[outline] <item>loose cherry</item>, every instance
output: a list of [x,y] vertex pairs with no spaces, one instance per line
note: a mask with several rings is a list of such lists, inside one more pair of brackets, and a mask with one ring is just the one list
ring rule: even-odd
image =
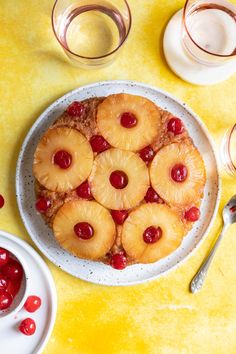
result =
[[2,208],[4,206],[5,202],[4,198],[1,194],[0,197],[0,208]]
[[9,251],[5,250],[7,249],[1,248],[0,249],[0,268],[6,264],[8,263],[10,256]]
[[149,187],[144,198],[147,203],[158,203],[162,204],[165,202],[162,199],[156,192],[152,187]]
[[0,293],[0,310],[4,310],[8,308],[11,304],[13,300],[12,296],[5,290],[1,290]]
[[89,200],[92,200],[93,198],[91,191],[91,189],[89,185],[88,181],[86,181],[81,184],[81,185],[77,187],[76,191],[78,196],[81,198]]
[[121,114],[120,119],[120,123],[123,127],[128,128],[132,128],[136,126],[137,124],[137,119],[135,115],[133,113],[129,112],[125,112]]
[[54,164],[58,165],[61,169],[68,169],[71,165],[72,161],[72,157],[71,154],[64,150],[59,150],[61,151],[57,151],[54,156],[53,159]]
[[192,207],[188,210],[185,212],[184,217],[187,221],[193,222],[197,221],[200,217],[200,210],[196,207],[194,206]]
[[74,231],[76,235],[80,238],[84,240],[87,240],[91,238],[94,234],[94,230],[92,226],[89,223],[85,222],[78,222],[74,227]]
[[111,255],[110,264],[113,268],[114,268],[118,270],[122,270],[122,269],[126,268],[127,264],[127,259],[124,253],[122,252]]
[[143,161],[147,163],[152,161],[154,157],[154,151],[151,146],[147,146],[145,147],[141,150],[139,151],[139,155],[142,159]]
[[172,132],[173,133],[175,134],[173,135],[178,135],[182,133],[183,133],[184,129],[183,123],[182,123],[181,119],[177,118],[178,117],[175,117],[171,118],[168,122],[167,127],[168,131]]
[[125,172],[117,170],[112,172],[109,179],[112,186],[117,189],[122,189],[126,187],[128,183],[128,177]]
[[81,103],[77,101],[72,102],[70,105],[69,105],[67,109],[67,113],[72,117],[81,116],[82,114],[85,110],[85,106]]
[[38,212],[43,213],[45,213],[51,206],[51,201],[48,199],[42,196],[43,197],[41,197],[36,201],[35,206]]
[[35,333],[36,329],[36,325],[34,320],[30,318],[27,318],[21,322],[19,328],[20,331],[24,334],[28,336],[33,335]]
[[111,210],[111,213],[112,217],[116,224],[121,225],[123,224],[125,220],[128,216],[128,211],[124,210]]
[[7,287],[9,283],[9,281],[7,277],[0,273],[0,291],[3,290],[7,289]]
[[150,244],[156,243],[162,236],[162,229],[160,227],[150,226],[144,231],[143,235],[143,239],[145,243]]
[[41,304],[41,300],[38,296],[32,295],[28,297],[24,305],[25,310],[31,313],[35,312],[36,311],[40,308]]
[[174,181],[180,183],[185,181],[187,177],[188,173],[187,167],[185,165],[181,164],[177,164],[172,168],[171,172],[171,176]]
[[22,278],[23,274],[23,269],[20,263],[13,259],[11,259],[4,267],[3,265],[2,272],[5,276],[11,280],[16,281],[14,280],[19,280]]
[[100,135],[95,135],[90,138],[90,144],[92,148],[93,151],[97,153],[100,153],[110,148],[110,144]]

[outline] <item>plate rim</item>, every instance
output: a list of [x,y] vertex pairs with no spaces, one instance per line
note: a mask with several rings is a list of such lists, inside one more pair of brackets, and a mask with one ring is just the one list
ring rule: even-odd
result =
[[40,255],[33,247],[24,240],[21,239],[21,238],[2,229],[0,229],[0,235],[13,242],[18,244],[18,245],[26,250],[33,258],[37,260],[36,262],[40,265],[40,269],[44,275],[49,285],[49,290],[51,301],[51,309],[50,322],[48,326],[48,329],[45,335],[43,335],[42,340],[36,345],[36,349],[35,354],[41,354],[45,348],[45,347],[49,340],[55,325],[58,305],[58,301],[57,292],[54,280],[50,270],[43,258]]
[[[221,196],[222,186],[220,175],[220,165],[218,156],[217,156],[215,144],[205,124],[197,114],[184,102],[170,93],[155,86],[132,80],[103,80],[84,85],[76,88],[59,97],[55,100],[40,114],[26,134],[18,156],[16,168],[16,175],[15,183],[17,204],[24,227],[32,240],[37,247],[43,254],[47,258],[55,265],[67,273],[86,282],[106,286],[130,286],[145,283],[156,279],[176,269],[190,258],[200,246],[208,234],[210,229],[212,226],[218,211]],[[96,279],[90,280],[82,276],[76,276],[63,266],[59,267],[54,258],[40,246],[40,244],[33,238],[28,230],[28,226],[24,219],[24,215],[20,201],[19,194],[19,178],[20,166],[24,151],[29,139],[38,123],[43,118],[41,117],[48,114],[57,101],[62,101],[75,94],[81,91],[90,89],[102,85],[113,85],[111,84],[126,85],[131,85],[153,90],[163,95],[177,103],[191,114],[200,126],[210,144],[215,160],[216,165],[217,183],[218,190],[217,191],[214,209],[209,223],[203,235],[196,245],[189,252],[186,256],[177,263],[168,269],[160,272],[159,274],[151,276],[146,279],[135,280],[127,283],[127,282],[122,281],[118,283],[112,281],[108,284]]]

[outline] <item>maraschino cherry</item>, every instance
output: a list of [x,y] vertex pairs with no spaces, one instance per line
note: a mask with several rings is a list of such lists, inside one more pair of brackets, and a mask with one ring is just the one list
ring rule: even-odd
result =
[[129,112],[125,112],[121,114],[120,119],[120,123],[123,127],[128,128],[132,128],[136,126],[137,124],[137,119],[135,115],[133,113]]
[[100,153],[110,148],[110,144],[100,135],[95,135],[90,138],[90,144],[92,148],[93,151],[97,153]]
[[92,200],[93,198],[91,191],[91,189],[89,185],[88,181],[83,182],[78,188],[77,186],[76,192],[79,197],[87,200]]
[[33,295],[32,295],[28,297],[24,305],[25,310],[31,313],[32,313],[36,311],[40,308],[41,304],[41,300],[40,297]]
[[78,222],[74,227],[74,231],[76,235],[80,238],[84,240],[85,240],[91,239],[94,234],[94,230],[92,226],[88,223],[86,222]]
[[160,227],[150,226],[144,231],[143,235],[143,239],[145,243],[150,244],[156,243],[162,236],[162,229]]
[[51,201],[47,198],[42,196],[40,197],[39,197],[35,204],[36,210],[41,213],[45,213],[51,206]]
[[30,336],[34,334],[36,330],[36,325],[34,320],[30,318],[27,318],[21,322],[19,328],[20,331],[25,335]]
[[128,216],[128,211],[124,210],[111,210],[111,213],[112,217],[116,224],[121,225],[122,225]]
[[64,150],[60,150],[56,152],[53,158],[53,162],[62,169],[68,169],[71,165],[72,161],[72,157],[71,154]]
[[192,207],[185,212],[184,217],[187,221],[193,222],[197,221],[200,217],[200,212],[199,208],[198,208],[194,206]]
[[148,163],[152,161],[154,157],[155,154],[154,151],[151,146],[147,146],[145,147],[141,150],[139,151],[139,155],[142,159],[144,162]]
[[117,170],[112,172],[109,179],[112,186],[117,189],[122,189],[126,187],[128,183],[128,177],[125,172]]
[[178,117],[175,117],[171,118],[168,122],[167,127],[168,131],[172,132],[174,135],[178,135],[182,133],[183,133],[184,129],[183,123],[182,123],[181,119],[177,118]]
[[82,114],[85,110],[85,106],[81,103],[77,101],[72,102],[67,108],[67,112],[71,117],[75,117],[83,115]]
[[110,264],[114,269],[121,270],[125,268],[126,268],[127,264],[127,259],[125,254],[123,253],[125,252],[120,252],[112,255],[110,260]]
[[171,172],[171,176],[174,181],[178,183],[181,183],[185,181],[187,177],[188,173],[187,167],[185,165],[181,164],[177,164],[172,168]]

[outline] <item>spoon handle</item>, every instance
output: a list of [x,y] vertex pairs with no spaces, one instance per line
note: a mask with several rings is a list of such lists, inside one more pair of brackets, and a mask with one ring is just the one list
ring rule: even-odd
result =
[[221,232],[217,238],[211,249],[209,253],[202,263],[199,269],[195,275],[190,283],[190,292],[195,293],[199,291],[202,287],[207,274],[207,272],[213,259],[213,258],[222,238],[227,227],[226,223],[224,225]]

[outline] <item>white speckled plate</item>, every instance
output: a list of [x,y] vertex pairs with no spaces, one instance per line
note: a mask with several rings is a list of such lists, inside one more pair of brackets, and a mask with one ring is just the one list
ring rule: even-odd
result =
[[[19,155],[16,174],[16,191],[18,204],[22,219],[29,234],[40,250],[54,263],[65,271],[79,278],[95,283],[107,285],[130,285],[156,278],[162,274],[175,267],[193,251],[203,238],[215,216],[218,207],[220,192],[220,184],[216,157],[209,134],[201,120],[183,103],[166,93],[154,87],[131,81],[105,81],[79,88],[58,99],[41,114],[30,130],[25,139]],[[204,158],[207,176],[204,197],[201,207],[201,217],[184,239],[181,246],[169,256],[153,264],[145,265],[141,264],[129,266],[125,270],[119,271],[115,270],[111,267],[98,262],[89,261],[78,259],[61,248],[55,240],[51,229],[46,226],[42,218],[35,213],[34,178],[32,172],[33,155],[40,137],[71,102],[75,100],[83,100],[91,97],[106,96],[110,94],[124,92],[143,96],[148,98],[164,109],[166,109],[182,119],[195,143]]]

